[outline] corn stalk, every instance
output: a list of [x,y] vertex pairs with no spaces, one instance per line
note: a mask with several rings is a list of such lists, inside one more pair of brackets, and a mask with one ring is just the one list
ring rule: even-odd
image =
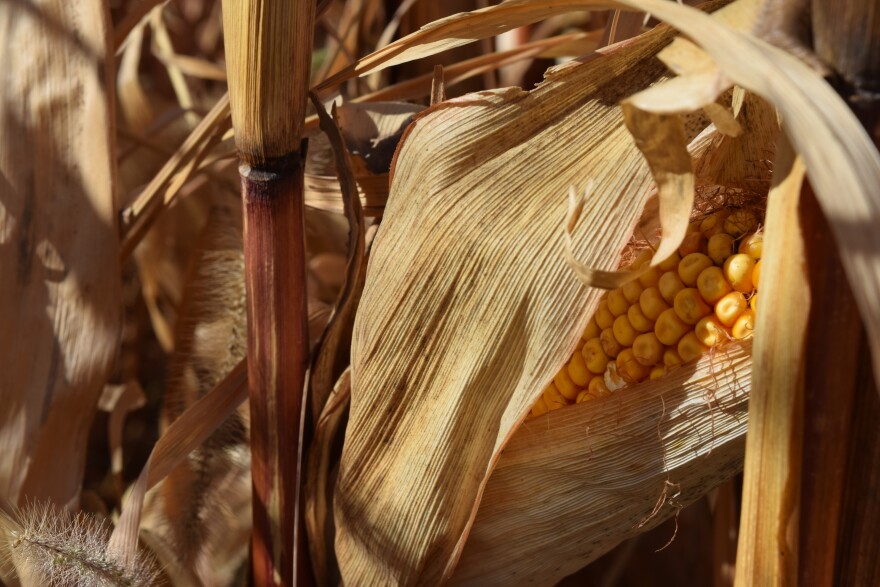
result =
[[300,451],[303,415],[303,391],[309,358],[303,229],[303,169],[305,152],[300,143],[304,123],[313,34],[315,3],[310,1],[251,0],[224,2],[224,21],[232,119],[239,156],[244,214],[245,270],[248,322],[248,379],[250,392],[254,527],[252,547],[253,578],[256,586],[305,584],[309,581],[308,558],[299,526]]

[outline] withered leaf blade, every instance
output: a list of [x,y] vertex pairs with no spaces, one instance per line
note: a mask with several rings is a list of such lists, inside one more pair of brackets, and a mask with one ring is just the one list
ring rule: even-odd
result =
[[0,6],[0,62],[5,80],[0,91],[0,300],[0,450],[0,496],[17,503],[25,497],[51,500],[61,507],[74,507],[78,504],[90,425],[120,339],[121,302],[116,214],[112,106],[112,52],[107,49],[109,18],[106,3],[96,0],[44,0],[33,2],[3,2]]

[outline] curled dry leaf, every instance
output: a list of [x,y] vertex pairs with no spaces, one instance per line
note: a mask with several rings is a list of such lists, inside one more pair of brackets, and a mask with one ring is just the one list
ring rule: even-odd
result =
[[314,354],[309,377],[309,387],[312,421],[316,422],[323,409],[334,383],[350,361],[348,350],[350,345],[353,320],[360,300],[364,283],[366,242],[364,219],[356,181],[345,143],[339,127],[314,94],[311,98],[320,118],[321,127],[331,143],[343,198],[345,212],[349,225],[348,252],[345,280],[329,323]]

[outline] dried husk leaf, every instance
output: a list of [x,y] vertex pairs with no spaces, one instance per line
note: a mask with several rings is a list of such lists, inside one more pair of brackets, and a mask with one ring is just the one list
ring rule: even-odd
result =
[[631,386],[608,397],[548,413],[525,421],[504,449],[486,487],[477,516],[451,583],[458,585],[552,585],[607,552],[622,541],[656,525],[741,470],[746,431],[751,369],[750,345],[732,345],[668,374],[664,379]]
[[648,168],[624,126],[617,102],[662,77],[664,71],[652,57],[672,38],[669,30],[661,27],[608,57],[557,69],[531,94],[514,89],[485,92],[444,103],[418,118],[401,144],[393,173],[392,192],[371,264],[353,339],[351,416],[335,498],[337,556],[345,583],[435,583],[451,576],[455,557],[494,458],[543,387],[569,355],[598,300],[599,291],[580,286],[564,262],[561,225],[566,213],[565,195],[572,184],[580,192],[590,179],[595,183],[573,238],[575,258],[606,272],[618,266],[618,254],[631,235],[652,183]]
[[805,247],[798,209],[805,170],[802,161],[795,156],[787,140],[781,140],[775,162],[773,184],[768,199],[762,261],[760,310],[757,314],[752,398],[749,413],[750,428],[747,440],[740,539],[737,552],[736,585],[743,587],[771,581],[783,584],[793,582],[797,574],[797,528],[799,516],[803,422],[804,362],[808,318],[811,304]]
[[0,496],[16,504],[26,495],[51,500],[60,507],[76,507],[81,487],[89,431],[97,403],[119,344],[121,311],[116,213],[112,107],[112,52],[107,49],[109,18],[106,3],[96,0],[77,2],[45,0],[30,3],[8,2],[0,3],[0,60],[5,77],[0,98],[0,265],[3,284],[0,288],[0,415]]

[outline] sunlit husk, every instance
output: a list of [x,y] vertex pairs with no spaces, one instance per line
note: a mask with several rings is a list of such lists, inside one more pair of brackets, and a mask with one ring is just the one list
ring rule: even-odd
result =
[[458,585],[552,585],[595,559],[625,539],[653,527],[742,469],[751,376],[750,344],[730,346],[702,358],[697,364],[681,366],[661,380],[634,385],[603,399],[579,404],[524,421],[501,453],[484,492],[477,516],[451,583]]

